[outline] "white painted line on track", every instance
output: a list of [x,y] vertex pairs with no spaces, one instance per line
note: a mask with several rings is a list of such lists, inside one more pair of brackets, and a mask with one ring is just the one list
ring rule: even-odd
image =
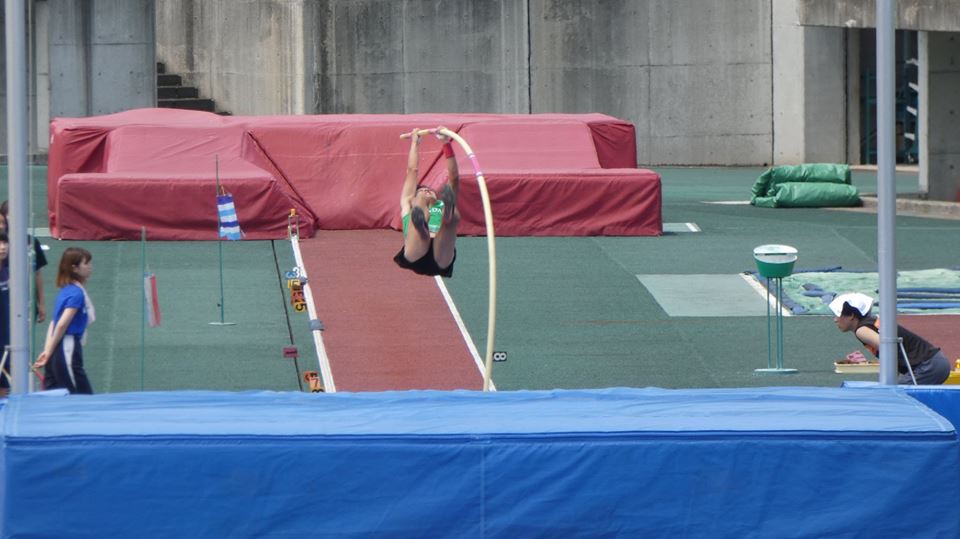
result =
[[[771,307],[776,308],[776,296],[771,293],[768,295],[767,290],[748,273],[740,273],[739,275],[759,294],[764,298],[767,299]],[[781,312],[784,317],[792,316],[792,313],[786,308],[781,305]]]
[[[484,376],[485,370],[485,366],[473,341],[443,281],[440,276],[434,276],[435,280],[440,291],[448,307],[475,362],[482,377]],[[492,379],[489,387],[490,391],[497,391]]]
[[[321,330],[311,330],[313,337],[315,346],[317,353],[317,357],[325,392],[330,393],[336,393],[336,388],[329,361],[322,338]],[[310,283],[303,261],[300,249],[298,236],[291,236],[291,242],[297,267],[301,276],[307,281],[304,285],[304,296],[307,306],[310,320],[318,320],[316,306],[315,306]]]
[[688,222],[682,223],[664,223],[662,226],[664,232],[680,233],[691,232],[701,232],[699,226],[694,223]]
[[726,205],[750,205],[750,200],[739,200],[737,201],[701,201],[701,203],[709,204]]

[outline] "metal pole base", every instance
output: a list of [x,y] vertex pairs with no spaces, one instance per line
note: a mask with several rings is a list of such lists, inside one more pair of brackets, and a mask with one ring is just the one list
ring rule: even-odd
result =
[[798,369],[792,368],[758,368],[754,370],[754,374],[758,375],[777,374],[794,374],[798,373]]
[[207,324],[217,326],[229,326],[236,325],[236,323],[230,322],[210,322]]

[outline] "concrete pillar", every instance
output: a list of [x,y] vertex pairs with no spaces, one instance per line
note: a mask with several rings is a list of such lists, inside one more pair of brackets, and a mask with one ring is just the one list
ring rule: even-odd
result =
[[922,193],[929,193],[930,188],[929,177],[929,143],[928,139],[929,105],[929,78],[928,31],[918,31],[918,94],[917,98],[918,108],[918,117],[917,136],[919,140],[918,155],[918,190]]
[[928,194],[932,200],[960,201],[960,32],[927,32],[927,97],[925,110],[926,126],[927,153],[921,156],[921,162],[927,160]]
[[820,28],[810,27],[804,30],[804,69],[806,73],[803,104],[805,113],[804,124],[804,158],[806,162],[846,162],[846,150],[844,146],[848,102],[845,66],[846,48],[844,36],[845,28]]
[[858,29],[850,29],[845,32],[846,40],[846,140],[846,157],[844,161],[852,165],[861,164],[861,123],[862,117],[859,104],[862,90],[860,53],[861,55],[861,41],[862,32]]
[[847,129],[847,81],[845,69],[846,48],[843,29],[823,27],[800,27],[796,0],[784,0],[772,2],[773,99],[774,121],[773,160],[774,164],[797,164],[805,162],[846,162],[847,155],[844,145]]
[[52,116],[82,116],[106,114],[136,108],[156,106],[156,92],[153,0],[49,0],[50,42],[49,46],[50,84],[50,112]]
[[31,153],[46,154],[49,148],[50,94],[49,57],[49,4],[45,0],[32,3],[32,33],[29,37],[32,48],[32,58],[30,62],[33,67],[33,76],[31,84],[31,101],[34,105],[30,119],[31,125]]
[[804,61],[804,28],[797,24],[797,9],[795,0],[788,0],[779,2],[772,2],[772,10],[773,120],[773,164],[797,164],[805,161],[804,148],[805,137],[804,84],[806,73]]

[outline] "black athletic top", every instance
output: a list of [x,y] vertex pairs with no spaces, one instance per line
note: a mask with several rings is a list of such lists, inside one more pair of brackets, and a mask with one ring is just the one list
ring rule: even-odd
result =
[[[940,348],[936,347],[921,337],[902,326],[898,325],[897,336],[903,339],[903,346],[910,360],[910,365],[915,366],[927,361],[939,352]],[[862,327],[867,327],[879,334],[879,319],[875,317],[862,318],[856,329]],[[900,351],[898,346],[898,372],[903,373],[908,372],[905,361],[903,357],[903,351]],[[875,356],[879,358],[878,350],[871,346],[863,343]]]

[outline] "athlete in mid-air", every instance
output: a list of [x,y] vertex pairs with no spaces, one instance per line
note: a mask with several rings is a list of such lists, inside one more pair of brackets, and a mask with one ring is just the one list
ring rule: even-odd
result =
[[404,238],[403,248],[394,256],[394,261],[401,267],[422,275],[451,277],[456,256],[456,242],[460,213],[456,206],[459,188],[459,175],[457,163],[449,137],[438,133],[443,127],[437,127],[437,136],[443,143],[443,154],[447,169],[448,179],[439,194],[429,187],[418,184],[419,174],[419,148],[422,130],[414,129],[409,135],[411,141],[405,177],[400,198],[400,206]]

